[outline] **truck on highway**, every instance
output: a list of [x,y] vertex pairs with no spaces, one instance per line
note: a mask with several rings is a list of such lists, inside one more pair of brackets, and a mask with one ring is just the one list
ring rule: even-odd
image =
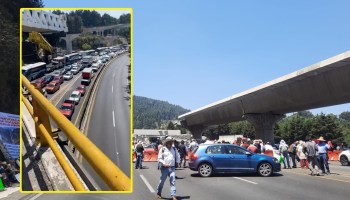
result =
[[82,77],[81,84],[85,85],[89,85],[94,74],[93,69],[91,68],[87,68],[83,69],[82,73]]

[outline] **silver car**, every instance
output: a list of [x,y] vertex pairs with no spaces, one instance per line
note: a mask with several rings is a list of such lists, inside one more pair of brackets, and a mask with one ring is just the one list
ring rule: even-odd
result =
[[78,91],[73,91],[70,97],[69,98],[70,101],[74,101],[76,105],[77,104],[78,104],[80,100],[81,96],[81,93]]

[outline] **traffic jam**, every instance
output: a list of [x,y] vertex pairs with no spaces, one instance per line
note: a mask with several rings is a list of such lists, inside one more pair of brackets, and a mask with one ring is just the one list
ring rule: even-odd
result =
[[[47,98],[53,103],[56,104],[54,99],[59,98],[63,101],[57,102],[57,107],[64,116],[71,120],[77,105],[81,102],[81,99],[85,96],[87,89],[93,78],[95,73],[104,68],[111,59],[127,51],[124,47],[101,47],[94,50],[81,51],[66,55],[53,58],[51,63],[47,64],[44,62],[40,62],[22,66],[22,73],[31,83],[37,89]],[[23,88],[23,94],[32,104],[32,98],[26,88]],[[64,90],[59,94],[58,94],[60,90]]]

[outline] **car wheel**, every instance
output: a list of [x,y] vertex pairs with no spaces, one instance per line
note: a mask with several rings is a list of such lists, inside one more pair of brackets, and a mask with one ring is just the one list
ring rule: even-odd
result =
[[206,163],[203,163],[199,165],[198,170],[199,174],[203,177],[207,177],[211,176],[211,175],[213,172],[212,166],[210,164]]
[[348,166],[349,165],[349,161],[345,155],[342,155],[340,158],[340,162],[342,166]]
[[271,176],[273,171],[271,164],[267,163],[268,162],[264,162],[262,163],[258,166],[258,170],[257,171],[260,176],[265,176],[263,177]]

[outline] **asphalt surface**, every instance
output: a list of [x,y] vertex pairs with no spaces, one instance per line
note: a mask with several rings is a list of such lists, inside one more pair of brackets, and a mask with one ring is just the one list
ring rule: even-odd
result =
[[[128,66],[130,63],[130,59],[128,55],[124,55],[112,61],[112,62],[108,67],[98,83],[97,92],[94,98],[92,96],[92,110],[86,133],[88,138],[108,156],[126,175],[130,177],[130,118],[129,95],[126,90],[128,73]],[[85,160],[83,164],[103,191],[109,189],[100,178],[88,164]]]
[[[349,199],[350,179],[350,166],[342,166],[337,162],[331,162],[330,167],[332,174],[325,176],[310,176],[308,170],[298,168],[296,169],[284,169],[270,177],[260,177],[254,174],[220,174],[213,177],[205,178],[199,177],[197,173],[187,168],[176,170],[176,174],[178,178],[176,181],[178,199],[191,199],[198,200],[203,199],[207,200],[218,199],[222,200],[243,199],[249,199],[269,200],[273,199],[294,200],[298,199],[323,200],[328,200],[332,199],[341,200],[345,200]],[[35,199],[41,200],[48,199],[52,200],[61,199],[84,200],[96,199],[105,200],[109,199],[122,200],[141,200],[156,199],[154,191],[158,183],[160,173],[157,169],[155,162],[151,163],[144,163],[145,169],[139,170],[134,170],[133,174],[134,192],[131,194],[59,194],[55,195],[51,194],[44,194]],[[170,199],[170,194],[169,181],[166,181],[162,193],[164,199]]]

